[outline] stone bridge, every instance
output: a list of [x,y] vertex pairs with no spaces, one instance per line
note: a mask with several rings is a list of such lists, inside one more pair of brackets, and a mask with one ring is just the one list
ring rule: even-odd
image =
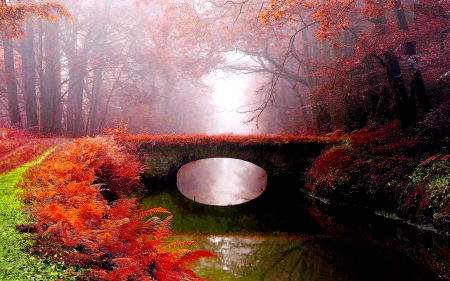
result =
[[313,161],[320,153],[327,143],[322,139],[318,140],[310,139],[291,141],[275,141],[269,138],[269,140],[257,142],[248,142],[244,141],[240,142],[209,142],[205,141],[197,143],[174,143],[170,144],[162,142],[148,141],[139,141],[138,148],[143,162],[148,169],[145,173],[145,178],[157,180],[176,180],[176,174],[181,166],[190,162],[206,158],[221,157],[240,159],[253,163],[263,168],[268,173],[268,178],[281,175],[286,176],[294,176],[298,178],[303,178],[304,174]]

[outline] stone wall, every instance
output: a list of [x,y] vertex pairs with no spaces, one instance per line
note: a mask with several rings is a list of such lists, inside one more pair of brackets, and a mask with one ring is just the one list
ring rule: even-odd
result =
[[255,164],[265,169],[269,177],[275,175],[297,176],[302,177],[312,162],[319,154],[326,144],[313,142],[305,143],[271,144],[249,144],[243,145],[232,143],[221,143],[213,145],[183,144],[169,145],[154,145],[144,142],[139,145],[139,149],[141,153],[142,161],[148,169],[145,177],[157,179],[167,179],[172,180],[176,178],[176,174],[179,168],[185,164],[197,160],[208,158],[219,157],[234,158],[244,160]]

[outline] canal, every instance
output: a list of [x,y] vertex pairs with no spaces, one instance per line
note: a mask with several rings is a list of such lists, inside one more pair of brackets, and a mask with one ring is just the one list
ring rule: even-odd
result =
[[213,206],[195,202],[185,197],[177,188],[175,181],[162,181],[143,179],[148,191],[142,202],[144,209],[160,206],[172,211],[173,219],[172,230],[176,240],[194,240],[199,243],[196,247],[208,250],[216,254],[219,258],[203,260],[195,264],[195,272],[201,277],[209,277],[213,280],[356,280],[447,280],[450,266],[450,252],[447,240],[438,235],[395,220],[376,215],[370,210],[329,206],[301,192],[302,182],[295,178],[279,176],[268,178],[266,190],[258,197],[248,202],[232,206]]

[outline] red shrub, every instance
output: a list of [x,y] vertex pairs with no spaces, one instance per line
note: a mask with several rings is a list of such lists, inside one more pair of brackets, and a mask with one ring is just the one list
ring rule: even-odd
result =
[[191,144],[202,145],[214,145],[222,143],[233,143],[242,145],[255,144],[274,144],[276,145],[292,143],[300,143],[317,142],[321,143],[328,142],[338,142],[342,137],[332,136],[325,137],[313,136],[287,135],[235,135],[231,134],[217,135],[152,135],[148,134],[132,135],[127,135],[125,136],[121,133],[116,137],[121,140],[137,142],[143,142],[161,145],[172,145],[176,144],[183,145]]
[[339,145],[331,145],[322,152],[307,173],[306,187],[319,192],[323,196],[334,198],[341,202],[364,205],[368,203],[360,200],[365,200],[383,202],[394,199],[398,192],[395,187],[391,186],[394,181],[401,180],[411,168],[414,159],[407,156],[407,152],[413,150],[418,141],[403,137],[398,124],[392,123],[372,131],[368,129],[361,130],[350,135]]
[[[203,257],[210,257],[214,255],[203,251],[191,253],[184,249],[175,249],[192,242],[176,242],[165,246],[164,239],[170,235],[170,227],[171,215],[163,219],[142,220],[145,215],[157,212],[170,213],[162,208],[153,209],[137,215],[139,209],[135,199],[126,198],[132,191],[140,186],[138,175],[142,169],[136,157],[128,153],[111,139],[99,138],[86,138],[61,148],[42,163],[28,172],[23,187],[26,192],[25,197],[39,239],[51,239],[60,251],[59,259],[78,266],[89,265],[94,270],[89,276],[101,280],[152,280],[156,277],[160,280],[202,280],[184,266],[186,260],[193,260]],[[55,250],[46,243],[38,243],[34,247],[34,251],[46,255],[53,254]],[[110,193],[105,196],[105,189],[115,195],[113,199]]]

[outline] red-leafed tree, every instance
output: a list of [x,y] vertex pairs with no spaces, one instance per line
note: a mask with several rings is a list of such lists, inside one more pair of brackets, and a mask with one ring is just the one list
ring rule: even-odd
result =
[[[266,24],[270,23],[306,25],[305,23],[315,23],[315,35],[319,41],[330,42],[331,56],[330,63],[323,68],[316,68],[315,76],[320,77],[315,92],[319,100],[328,97],[342,101],[345,96],[354,95],[362,104],[371,106],[369,117],[380,117],[382,108],[388,106],[388,100],[392,101],[403,127],[407,127],[417,121],[416,101],[420,106],[424,116],[431,109],[424,81],[433,82],[448,71],[448,61],[444,59],[445,64],[435,65],[430,64],[429,47],[434,50],[434,57],[442,58],[445,52],[442,43],[448,40],[448,30],[449,18],[445,11],[448,11],[448,3],[430,0],[419,3],[412,1],[323,1],[319,2],[307,1],[271,1],[260,15],[261,21]],[[428,72],[434,72],[436,68],[441,68],[428,80]],[[310,16],[304,17],[304,12],[309,12]],[[356,102],[351,102],[349,106],[354,106]],[[363,99],[370,100],[367,104]],[[411,81],[408,86],[407,80]]]

